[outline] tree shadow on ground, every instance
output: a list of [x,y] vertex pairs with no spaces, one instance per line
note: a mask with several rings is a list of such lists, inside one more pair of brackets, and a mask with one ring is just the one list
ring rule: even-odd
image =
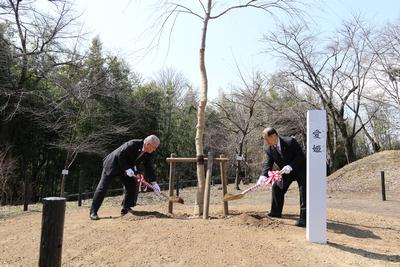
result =
[[337,221],[331,220],[329,220],[330,222],[335,223],[345,224],[351,226],[361,227],[369,229],[376,229],[388,231],[392,231],[396,232],[396,233],[400,231],[400,229],[396,229],[396,228],[392,226],[390,227],[386,227],[370,225],[357,224],[351,223],[345,223]]
[[102,220],[107,219],[115,219],[128,218],[126,219],[133,218],[166,218],[170,219],[175,217],[174,216],[158,212],[159,211],[132,211],[128,213],[129,214],[114,216],[103,216],[105,217],[100,216],[101,221]]
[[[374,231],[364,229],[360,229],[360,227],[367,228],[369,227],[365,226],[354,224],[345,223],[336,221],[328,220],[327,223],[327,229],[331,230],[336,233],[339,234],[344,234],[350,236],[350,237],[361,238],[381,239],[382,238],[377,235],[373,232]],[[283,214],[282,217],[284,219],[296,220],[300,217],[299,216],[295,214]],[[387,229],[390,230],[394,230],[392,229]]]
[[166,214],[156,211],[140,211],[134,210],[128,213],[131,213],[124,216],[126,216],[133,215],[139,217],[146,217],[163,218],[175,218],[171,215]]
[[354,254],[355,254],[371,259],[393,262],[400,262],[400,255],[389,255],[378,253],[372,252],[362,249],[350,247],[345,245],[332,242],[328,241],[327,244],[332,247]]
[[328,221],[327,226],[328,229],[338,234],[343,234],[347,235],[351,237],[360,238],[381,239],[381,237],[380,237],[373,232],[369,230],[364,229],[360,229],[361,226],[357,225],[349,224],[347,223]]

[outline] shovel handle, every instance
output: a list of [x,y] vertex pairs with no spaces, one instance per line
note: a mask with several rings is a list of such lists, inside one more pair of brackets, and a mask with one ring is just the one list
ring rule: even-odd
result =
[[165,197],[169,198],[164,194],[164,193],[160,191],[161,192],[156,192],[152,184],[151,184],[144,180],[142,180],[142,183],[151,188],[155,193],[159,193]]
[[[176,200],[171,197],[168,196],[164,193],[160,191],[158,192],[156,192],[152,184],[151,184],[145,180],[144,179],[140,181],[142,182],[142,183],[146,185],[146,186],[151,188],[155,193],[160,195],[166,199],[166,200],[181,203],[179,204],[183,204],[184,203],[183,199],[178,197],[178,199]],[[135,177],[137,180],[137,176],[136,175],[132,176]]]
[[256,188],[260,186],[260,184],[256,184],[252,186],[243,191],[241,194],[243,194],[243,195]]

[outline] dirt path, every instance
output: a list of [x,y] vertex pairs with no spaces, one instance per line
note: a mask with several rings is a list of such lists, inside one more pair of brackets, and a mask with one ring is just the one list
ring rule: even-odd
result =
[[[88,216],[89,201],[84,202],[84,207],[77,208],[75,203],[69,203],[66,215],[63,248],[63,266],[400,266],[400,198],[384,202],[375,200],[375,194],[363,195],[330,195],[328,214],[328,241],[326,245],[314,244],[306,241],[306,229],[293,226],[298,214],[298,196],[294,185],[287,195],[283,219],[271,219],[265,216],[270,204],[270,192],[258,192],[249,194],[244,199],[230,203],[230,214],[226,219],[221,216],[221,191],[216,187],[212,188],[211,220],[191,218],[193,206],[193,189],[180,190],[187,204],[174,206],[174,215],[170,216],[166,211],[166,203],[161,203],[151,194],[141,194],[140,199],[141,205],[135,208],[136,212],[122,217],[118,216],[121,197],[108,198],[99,213],[103,219],[99,221],[89,221]],[[22,215],[4,216],[0,220],[0,266],[37,266],[40,238],[41,212],[30,212]]]

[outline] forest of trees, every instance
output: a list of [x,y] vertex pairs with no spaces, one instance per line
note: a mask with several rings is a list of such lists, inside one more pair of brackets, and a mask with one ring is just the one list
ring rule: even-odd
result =
[[[80,30],[79,17],[67,0],[51,1],[51,8],[45,12],[35,8],[35,1],[0,0],[0,201],[2,205],[23,203],[25,199],[35,203],[43,197],[59,195],[61,191],[77,193],[80,174],[84,179],[83,190],[93,191],[100,177],[103,157],[127,140],[154,134],[160,137],[161,144],[157,152],[155,163],[159,182],[167,181],[168,167],[165,160],[172,152],[179,157],[192,157],[196,155],[195,140],[199,94],[197,87],[175,69],[162,69],[150,80],[142,79],[140,68],[134,69],[121,58],[103,50],[100,36],[88,41]],[[280,134],[295,136],[305,149],[306,143],[306,114],[308,109],[326,109],[328,116],[328,162],[330,170],[334,171],[351,162],[378,151],[400,148],[399,128],[400,100],[400,20],[382,26],[368,25],[361,17],[355,17],[327,36],[313,32],[305,25],[287,25],[266,33],[263,40],[265,52],[280,58],[280,69],[271,75],[257,71],[245,76],[237,65],[240,82],[224,89],[219,98],[208,103],[206,111],[205,152],[213,150],[216,155],[223,154],[230,158],[228,177],[240,177],[245,173],[251,179],[257,179],[264,157],[261,130],[267,126],[274,126]],[[183,179],[194,179],[196,172],[195,166],[177,166],[177,175]],[[70,173],[63,177],[60,172],[65,168]],[[236,155],[242,155],[245,161],[236,161]]]

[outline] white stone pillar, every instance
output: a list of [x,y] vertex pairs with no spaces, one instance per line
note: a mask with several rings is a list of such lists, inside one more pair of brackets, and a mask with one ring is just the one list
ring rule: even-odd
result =
[[326,158],[326,137],[327,133],[326,112],[325,110],[309,110],[307,113],[307,191],[307,212],[306,221],[307,225],[306,232],[307,240],[311,242],[325,244],[327,240],[327,199]]

